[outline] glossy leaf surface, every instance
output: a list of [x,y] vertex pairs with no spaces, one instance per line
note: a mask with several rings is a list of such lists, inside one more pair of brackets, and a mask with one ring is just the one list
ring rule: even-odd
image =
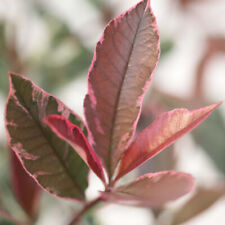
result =
[[159,57],[159,37],[155,19],[150,7],[150,1],[144,0],[109,23],[97,45],[91,67],[89,71],[88,88],[88,92],[84,103],[86,120],[88,125],[91,143],[96,151],[103,160],[110,178],[111,177],[124,151],[134,134],[142,103],[143,97],[149,85]]
[[163,171],[165,172],[151,173],[147,174],[128,184],[117,188],[110,193],[103,193],[103,196],[108,200],[116,203],[147,207],[158,208],[162,206],[166,203],[170,201],[175,200],[180,197],[189,192],[193,187],[193,179],[191,175],[184,173],[172,171]]
[[171,144],[179,138],[197,126],[213,112],[221,103],[217,103],[197,110],[191,111],[186,110],[188,109],[176,109],[163,114],[156,119],[152,124],[139,134],[132,144],[129,147],[123,156],[118,175],[116,179],[118,179],[133,169],[140,165],[153,156],[158,153]]
[[105,184],[105,180],[103,170],[101,163],[90,145],[87,139],[80,128],[72,123],[68,120],[61,116],[57,115],[49,115],[45,120],[45,121],[49,126],[58,136],[71,144],[80,156],[86,163],[96,174]]
[[31,176],[26,172],[18,158],[14,152],[14,151],[10,150],[11,173],[12,179],[12,185],[14,194],[18,202],[24,210],[31,218],[36,216],[37,212],[38,214],[38,209],[40,197],[40,193],[41,189],[40,188]]
[[81,158],[77,154],[72,147],[58,137],[48,128],[46,124],[42,122],[44,118],[50,114],[58,114],[67,118],[85,131],[85,128],[80,118],[77,116],[60,101],[53,96],[51,96],[29,80],[18,75],[14,74],[10,74],[10,92],[8,98],[6,109],[6,127],[8,132],[9,144],[11,148],[15,151],[26,169],[33,177],[44,189],[53,194],[60,197],[80,200],[84,200],[84,192],[87,186],[87,180],[88,168]]

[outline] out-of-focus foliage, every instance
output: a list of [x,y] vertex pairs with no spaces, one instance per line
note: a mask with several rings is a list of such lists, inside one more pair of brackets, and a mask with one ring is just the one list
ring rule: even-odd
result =
[[[44,23],[47,28],[48,33],[46,34],[49,39],[49,46],[42,52],[40,56],[31,54],[27,56],[23,56],[23,51],[20,51],[20,47],[18,43],[19,34],[17,24],[13,26],[6,20],[0,21],[0,75],[0,91],[6,94],[8,90],[7,72],[11,71],[19,73],[32,73],[35,80],[39,81],[42,87],[51,91],[63,86],[69,82],[77,76],[81,75],[84,71],[86,72],[90,64],[92,57],[92,48],[91,50],[75,31],[72,31],[70,27],[59,17],[53,15],[41,4],[33,4],[30,8],[33,14],[37,16],[40,22]],[[67,57],[64,55],[67,54]],[[27,36],[28,40],[29,36]]]
[[218,110],[210,119],[197,130],[193,132],[193,136],[197,144],[198,143],[205,150],[210,157],[215,163],[215,165],[224,175],[225,177],[225,165],[224,161],[225,157],[225,122],[223,117],[222,116],[221,111]]
[[[22,28],[28,24],[21,24],[21,20],[16,21],[12,21],[10,17],[0,17],[0,94],[6,97],[9,89],[8,86],[8,72],[25,73],[28,77],[31,76],[36,81],[45,89],[51,92],[56,92],[59,88],[63,87],[74,79],[79,76],[86,75],[93,56],[93,48],[87,45],[86,40],[82,40],[78,33],[72,29],[66,21],[61,17],[51,12],[47,6],[40,1],[23,1],[29,7],[25,8],[25,12],[32,23],[33,17],[46,28],[46,32],[47,44],[45,49],[38,52],[35,51],[25,55],[24,52],[21,48],[20,37],[23,31],[22,36],[26,38],[29,45],[29,36]],[[8,146],[4,143],[7,141],[0,137],[1,142],[0,151],[0,211],[1,209],[7,214],[12,215],[16,218],[24,218],[26,221],[26,216],[22,209],[16,201],[12,190],[11,179],[8,151]],[[15,224],[8,221],[7,217],[0,213],[0,225]],[[106,14],[99,4],[94,7],[99,8],[98,12],[104,19]],[[86,224],[95,224],[94,219],[91,219],[91,214],[86,220]],[[0,8],[4,6],[0,4]],[[19,19],[21,15],[17,15]]]
[[[57,90],[70,82],[78,76],[85,75],[91,62],[93,49],[83,40],[78,32],[71,28],[68,23],[59,16],[53,13],[40,1],[23,1],[29,5],[30,15],[35,15],[47,28],[48,44],[47,48],[38,55],[34,51],[33,54],[24,56],[23,51],[19,50],[18,37],[17,29],[13,26],[8,18],[0,18],[0,94],[6,95],[8,91],[8,78],[7,73],[10,71],[22,73],[33,76],[32,79],[45,89],[51,92],[57,92]],[[144,107],[139,126],[140,131],[145,127],[158,115],[173,108],[178,107],[196,108],[206,104],[211,100],[206,98],[202,85],[207,74],[206,68],[213,56],[225,54],[224,45],[224,36],[209,36],[207,44],[205,46],[205,52],[198,64],[196,70],[196,74],[193,86],[193,96],[187,99],[165,93],[162,90],[152,86],[151,100],[146,101],[146,107]],[[195,141],[208,155],[217,167],[225,176],[225,123],[222,111],[217,110],[208,120],[195,131],[192,134]],[[8,162],[7,147],[0,142],[0,205],[4,206],[4,209],[16,216],[24,218],[25,216],[18,204],[15,200],[11,189],[10,180],[10,175],[8,169]],[[141,167],[139,173],[142,174],[150,170],[155,171],[171,169],[176,168],[176,156],[172,150],[168,149]],[[109,5],[109,2],[105,0],[86,0],[98,13],[103,26],[112,18],[116,15],[117,5]],[[163,56],[168,56],[173,50],[176,43],[176,39],[165,39],[161,34],[161,61]],[[208,2],[212,4],[220,1],[204,0],[177,0],[180,6],[181,14],[185,18],[184,10],[188,9],[191,14],[191,5],[196,3],[201,4]],[[85,219],[86,224],[92,225],[99,223],[91,212]],[[0,225],[9,225],[14,224],[2,219],[0,214]],[[196,101],[196,106],[190,105],[194,100]],[[154,214],[159,215],[161,211]],[[170,75],[170,71],[168,71],[168,76]]]
[[[217,168],[221,179],[210,188],[206,186],[199,187],[193,197],[189,200],[174,213],[170,212],[165,209],[158,210],[153,212],[156,224],[161,224],[160,215],[167,211],[171,220],[164,224],[182,224],[200,215],[214,205],[219,200],[225,197],[224,186],[224,180],[221,175],[225,176],[224,170],[225,168],[225,118],[221,109],[219,109],[212,117],[205,121],[205,123],[191,133],[192,138],[197,145],[200,146],[213,163],[215,168]],[[158,116],[165,111],[178,107],[182,107],[193,108],[208,104],[212,100],[207,98],[207,91],[208,91],[204,85],[206,78],[208,75],[208,66],[215,57],[224,57],[225,51],[225,37],[220,34],[214,36],[210,35],[205,37],[205,46],[201,57],[196,65],[194,77],[192,85],[191,95],[187,97],[182,97],[165,92],[164,90],[157,86],[152,87],[151,93],[146,100],[142,112],[138,126],[139,128],[138,133],[142,130]],[[155,171],[177,168],[177,157],[173,150],[173,145],[161,154],[152,159],[139,168],[139,174],[143,174],[150,170]],[[191,7],[195,4],[215,4],[215,2],[210,0],[177,0],[184,17],[187,16],[186,12],[195,17],[195,12]],[[177,42],[168,42],[164,48],[169,56]],[[216,74],[215,74],[213,79],[217,79]],[[220,96],[220,99],[224,99],[224,96]],[[201,17],[197,19],[201,21]],[[165,43],[161,43],[161,47]]]
[[208,209],[210,207],[219,199],[225,194],[225,186],[220,186],[222,187],[206,188],[198,188],[198,189],[192,198],[175,213],[172,223],[172,225],[176,225],[181,224],[189,220]]

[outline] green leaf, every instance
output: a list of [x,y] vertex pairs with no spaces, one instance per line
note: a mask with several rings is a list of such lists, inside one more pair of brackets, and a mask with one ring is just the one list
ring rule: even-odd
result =
[[169,39],[165,40],[162,40],[160,45],[161,47],[160,46],[161,50],[161,60],[163,56],[167,55],[167,53],[169,53],[172,49],[174,45],[173,41]]
[[215,166],[222,171],[225,176],[225,165],[224,161],[225,157],[225,122],[221,113],[221,111],[217,110],[217,111],[213,113],[209,119],[200,127],[192,133],[193,136],[197,144],[198,144],[203,147],[203,148],[210,157],[215,163]]
[[15,224],[9,221],[4,220],[0,219],[0,225],[15,225]]
[[75,200],[85,200],[84,192],[88,184],[87,182],[88,168],[81,158],[75,153],[74,149],[65,142],[59,138],[42,122],[44,118],[50,114],[56,114],[61,115],[68,119],[73,123],[80,127],[86,135],[86,129],[81,119],[68,108],[63,103],[53,96],[47,93],[29,80],[18,75],[14,74],[10,74],[10,91],[6,108],[6,127],[8,131],[9,145],[15,151],[25,168],[42,187],[47,191],[58,197],[69,198]]
[[6,34],[5,36],[6,30],[6,25],[2,20],[0,23],[0,58],[0,92],[5,95],[8,91],[7,80],[7,72],[9,69],[9,62],[7,60],[6,53],[6,48],[8,41],[6,44]]

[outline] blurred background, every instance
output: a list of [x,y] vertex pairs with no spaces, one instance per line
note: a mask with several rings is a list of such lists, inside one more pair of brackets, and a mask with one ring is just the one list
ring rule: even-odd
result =
[[[25,213],[15,199],[11,180],[12,174],[11,170],[4,125],[4,107],[8,91],[8,71],[16,72],[27,76],[45,90],[55,95],[76,112],[83,117],[83,100],[87,90],[87,72],[92,59],[95,46],[106,24],[112,19],[138,2],[137,0],[66,0],[62,1],[52,0],[0,0],[0,208],[17,218],[26,218]],[[161,58],[150,89],[145,99],[141,117],[138,126],[138,132],[145,128],[161,113],[178,107],[196,108],[225,99],[225,0],[152,0],[152,7],[156,16],[161,36]],[[225,196],[225,106],[224,104],[206,120],[207,121],[190,134],[186,135],[175,144],[142,166],[137,171],[124,178],[128,180],[146,172],[174,169],[190,173],[196,178],[196,189],[187,196],[156,211],[149,209],[136,208],[113,205],[108,205],[90,213],[86,216],[82,224],[91,225],[175,225],[179,224],[190,225],[208,225],[225,223]],[[66,201],[57,199],[43,192],[39,198],[40,210],[36,225],[64,225],[69,221],[73,213],[79,207]],[[103,188],[91,173],[90,178],[90,186],[86,192],[89,199],[97,195],[97,191]],[[8,222],[5,215],[0,215],[0,225],[20,224]]]

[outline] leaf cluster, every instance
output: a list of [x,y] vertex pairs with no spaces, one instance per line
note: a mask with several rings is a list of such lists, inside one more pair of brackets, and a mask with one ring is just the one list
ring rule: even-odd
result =
[[[20,162],[25,169],[31,176],[43,189],[57,197],[68,199],[86,204],[85,191],[88,186],[88,170],[91,169],[99,178],[104,183],[105,189],[100,195],[99,199],[103,201],[146,207],[159,208],[168,202],[177,199],[192,190],[194,182],[192,176],[185,173],[173,171],[165,171],[154,173],[148,173],[127,184],[121,186],[117,185],[118,180],[160,152],[179,138],[196,127],[212,113],[221,103],[214,104],[192,111],[183,108],[170,111],[162,114],[135,138],[134,137],[143,102],[144,96],[150,84],[159,59],[160,49],[159,34],[155,18],[151,9],[150,0],[144,0],[110,22],[106,27],[101,38],[97,44],[88,76],[88,92],[84,101],[85,122],[74,112],[58,99],[45,91],[28,79],[15,73],[10,73],[10,90],[6,107],[5,119],[8,136],[9,145],[13,152],[14,161],[12,166],[17,168]],[[39,190],[35,185],[28,202],[23,197],[21,203],[29,214],[33,216],[35,212],[35,203]],[[14,183],[20,198],[23,194],[16,186],[23,178],[14,177]]]

